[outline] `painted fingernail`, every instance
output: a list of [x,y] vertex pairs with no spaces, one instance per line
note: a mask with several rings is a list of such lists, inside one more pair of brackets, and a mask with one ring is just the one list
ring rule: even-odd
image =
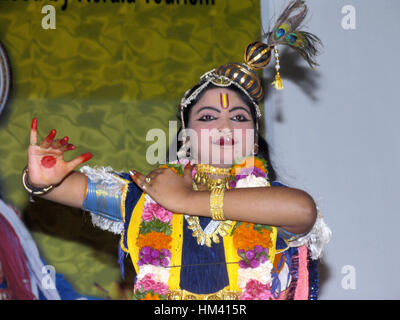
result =
[[91,153],[84,153],[86,154],[82,154],[81,157],[83,158],[83,162],[85,162],[89,160],[93,157]]
[[35,130],[37,130],[37,119],[35,118],[33,118],[31,128]]
[[56,135],[56,130],[54,129],[52,130],[51,130],[50,134],[46,137],[46,141],[49,142],[54,139],[54,138]]
[[137,173],[135,172],[137,171],[133,170],[128,173],[131,173],[129,174],[133,176]]
[[69,138],[70,137],[66,136],[60,141],[61,145],[63,145],[67,144],[67,143],[69,139]]

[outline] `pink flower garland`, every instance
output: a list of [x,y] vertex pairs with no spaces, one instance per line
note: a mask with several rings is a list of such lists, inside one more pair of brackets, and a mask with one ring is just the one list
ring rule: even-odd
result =
[[271,293],[267,285],[265,285],[260,282],[256,280],[252,279],[252,280],[248,281],[245,288],[242,293],[240,297],[241,300],[269,300],[271,296]]
[[145,204],[143,211],[142,219],[147,222],[157,219],[165,223],[168,223],[172,221],[172,213],[156,203],[151,202]]
[[167,284],[154,280],[154,276],[152,273],[148,273],[139,281],[135,284],[134,288],[134,292],[137,292],[138,289],[140,293],[144,294],[148,292],[152,292],[153,294],[166,295],[168,294],[169,287]]

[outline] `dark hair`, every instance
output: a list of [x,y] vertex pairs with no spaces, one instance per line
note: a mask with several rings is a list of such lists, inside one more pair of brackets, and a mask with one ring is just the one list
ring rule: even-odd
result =
[[[269,152],[269,147],[267,141],[258,133],[258,152],[256,156],[263,159],[267,162],[268,178],[271,182],[276,180],[276,173],[271,163]],[[235,85],[230,86],[225,88],[236,92],[249,108],[250,108],[252,117],[254,123],[254,127],[256,127],[257,118],[256,115],[256,111],[251,98]],[[196,98],[192,100],[190,104],[184,109],[183,115],[186,126],[188,125],[191,112],[193,107],[202,97],[208,90],[216,88],[221,88],[211,83],[202,91],[198,94]],[[176,144],[176,150],[179,150],[183,142],[180,140],[178,140],[179,134],[182,130],[182,126],[178,131],[178,133],[174,143]],[[186,95],[188,98],[195,90],[199,88],[201,84],[198,84],[191,89]],[[177,113],[177,118],[181,120],[180,108]]]

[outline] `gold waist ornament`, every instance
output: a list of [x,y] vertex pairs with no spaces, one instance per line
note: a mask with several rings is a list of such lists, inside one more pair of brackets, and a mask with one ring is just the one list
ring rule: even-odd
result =
[[224,289],[221,290],[214,293],[206,294],[198,294],[194,293],[184,290],[172,290],[168,292],[167,299],[170,300],[239,300],[241,293],[239,292],[232,291],[228,291]]

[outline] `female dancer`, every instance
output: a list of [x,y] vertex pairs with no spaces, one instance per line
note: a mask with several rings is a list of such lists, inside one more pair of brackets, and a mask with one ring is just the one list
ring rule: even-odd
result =
[[306,14],[307,9],[303,1],[295,0],[285,9],[268,38],[268,43],[254,42],[245,49],[245,63],[231,63],[210,71],[201,77],[199,84],[185,94],[180,105],[181,141],[177,160],[169,162],[145,176],[133,169],[129,174],[115,172],[108,168],[92,168],[85,166],[78,172],[73,170],[92,157],[86,153],[69,162],[64,161],[63,153],[76,148],[66,138],[55,140],[55,129],[38,146],[37,119],[32,120],[28,165],[23,174],[24,187],[33,195],[39,195],[49,200],[90,211],[93,223],[104,229],[121,235],[120,258],[129,253],[137,274],[134,295],[136,299],[315,299],[318,293],[317,259],[330,236],[330,230],[325,226],[312,198],[304,191],[284,186],[275,181],[275,174],[269,159],[267,144],[258,131],[258,122],[261,116],[258,103],[262,97],[262,86],[254,70],[267,66],[274,51],[277,64],[276,88],[282,88],[279,70],[278,44],[288,45],[298,50],[312,66],[316,63],[311,59],[316,53],[315,45],[319,40],[314,35],[296,30]]

